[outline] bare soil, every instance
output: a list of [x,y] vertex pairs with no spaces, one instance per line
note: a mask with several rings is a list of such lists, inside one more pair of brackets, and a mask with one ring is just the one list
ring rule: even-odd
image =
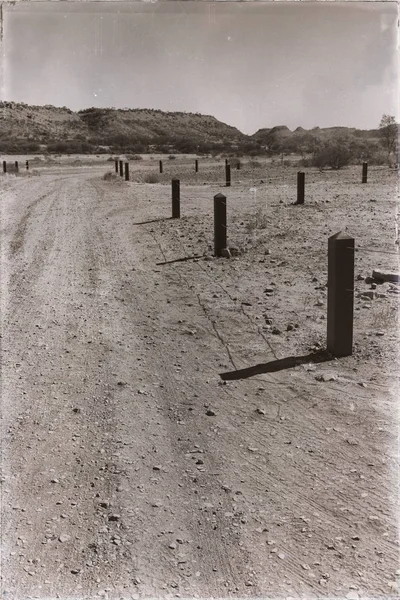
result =
[[[224,165],[203,165],[196,175],[192,164],[169,160],[158,185],[140,183],[145,169],[157,170],[157,163],[131,166],[133,182],[104,181],[105,165],[37,167],[39,175],[3,176],[0,180],[1,231],[2,569],[2,598],[250,597],[360,598],[398,596],[399,554],[398,515],[398,285],[384,282],[373,289],[365,280],[375,268],[397,272],[397,174],[384,168],[369,168],[369,184],[361,185],[361,167],[322,173],[306,169],[306,203],[296,207],[296,168],[249,165],[234,173],[232,187],[223,188]],[[336,360],[326,354],[327,237],[341,230],[351,233],[356,241],[354,355]],[[230,258],[213,258],[213,196],[218,192],[227,193]],[[181,219],[172,221],[170,177],[181,178]]]

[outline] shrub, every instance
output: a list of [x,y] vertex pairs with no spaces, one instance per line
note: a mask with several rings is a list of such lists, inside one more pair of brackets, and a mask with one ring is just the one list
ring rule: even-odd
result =
[[263,167],[263,165],[260,161],[254,160],[250,160],[252,161],[249,161],[248,165],[253,168],[259,168]]
[[112,181],[120,178],[119,177],[116,173],[110,172],[108,172],[104,174],[102,179],[106,181]]
[[326,143],[314,153],[312,162],[313,166],[321,169],[327,166],[335,170],[338,170],[345,166],[349,165],[354,156],[348,145],[346,140],[337,138]]
[[159,183],[159,176],[155,173],[147,173],[144,179],[145,183],[153,184],[158,183]]
[[176,156],[174,155],[169,155],[168,158],[170,160],[175,160],[176,158]]
[[138,161],[143,160],[143,157],[137,154],[134,154],[127,156],[127,159],[133,161]]
[[301,168],[305,167],[311,167],[313,163],[313,159],[311,158],[302,158],[297,162],[296,166]]
[[262,208],[258,208],[258,209],[254,216],[251,218],[246,227],[248,232],[252,232],[256,229],[265,229],[268,225],[268,220],[266,212],[264,212]]

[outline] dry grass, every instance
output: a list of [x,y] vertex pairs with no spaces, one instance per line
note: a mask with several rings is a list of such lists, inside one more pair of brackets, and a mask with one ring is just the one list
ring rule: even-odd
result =
[[108,172],[104,174],[102,179],[105,181],[114,182],[120,180],[120,176],[114,172]]
[[388,302],[380,307],[380,310],[373,315],[372,326],[374,329],[386,331],[391,329],[396,323],[398,319],[398,307],[396,301],[396,305],[392,302]]
[[266,212],[262,208],[258,208],[255,214],[246,225],[247,231],[250,232],[254,231],[256,229],[263,229],[267,228],[268,224],[268,220]]
[[144,178],[144,182],[147,183],[152,184],[159,183],[160,179],[158,175],[159,174],[153,173],[147,173]]

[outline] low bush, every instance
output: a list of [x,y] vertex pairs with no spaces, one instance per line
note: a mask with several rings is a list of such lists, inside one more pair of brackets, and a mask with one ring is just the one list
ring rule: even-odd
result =
[[143,160],[143,157],[140,155],[136,154],[132,154],[132,155],[127,156],[127,160],[135,161],[139,161]]
[[119,179],[119,177],[116,173],[112,172],[108,172],[104,174],[102,179],[105,181],[113,181]]
[[263,166],[263,165],[260,161],[254,160],[250,160],[248,164],[251,168],[262,168]]
[[155,173],[147,173],[144,178],[144,182],[147,183],[152,184],[159,183],[159,176]]
[[252,232],[256,229],[263,229],[267,228],[268,224],[268,220],[266,212],[262,208],[258,208],[258,209],[254,216],[248,221],[246,228],[248,232]]

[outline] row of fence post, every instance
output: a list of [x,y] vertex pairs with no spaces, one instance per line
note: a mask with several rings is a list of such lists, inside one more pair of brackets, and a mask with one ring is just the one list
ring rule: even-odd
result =
[[[295,204],[304,204],[305,198],[305,172],[297,172],[297,200]],[[231,167],[227,158],[225,160],[225,187],[231,187]],[[367,183],[368,163],[364,162],[362,166],[362,183]],[[123,176],[123,161],[115,160],[115,170],[118,174],[118,169],[121,177]],[[129,182],[129,163],[125,161],[125,180]],[[163,163],[161,159],[159,162],[159,172],[163,174]],[[198,161],[196,158],[195,165],[195,171],[198,172]],[[240,160],[237,163],[237,169],[240,169]],[[3,162],[3,170],[6,172],[5,162]],[[18,172],[18,162],[16,162],[16,169]]]
[[[19,172],[19,163],[20,162],[16,161],[14,163],[14,170],[17,172]],[[3,173],[7,173],[7,161],[3,161]],[[29,162],[27,159],[25,164],[26,166],[26,170],[29,170]]]
[[116,158],[115,163],[115,172],[121,176],[121,177],[125,176],[125,180],[128,181],[130,180],[129,169],[129,162],[125,162],[125,165],[122,160],[117,160]]
[[[346,356],[352,354],[353,330],[354,282],[354,263],[355,239],[341,231],[328,239],[328,295],[327,338],[327,349],[333,356]],[[214,256],[219,257],[223,256],[227,248],[227,197],[219,192],[214,198]],[[172,218],[180,218],[180,180],[172,179]]]
[[[297,200],[295,204],[304,204],[305,196],[305,172],[297,172]],[[364,162],[362,168],[362,183],[367,183],[368,163]]]

